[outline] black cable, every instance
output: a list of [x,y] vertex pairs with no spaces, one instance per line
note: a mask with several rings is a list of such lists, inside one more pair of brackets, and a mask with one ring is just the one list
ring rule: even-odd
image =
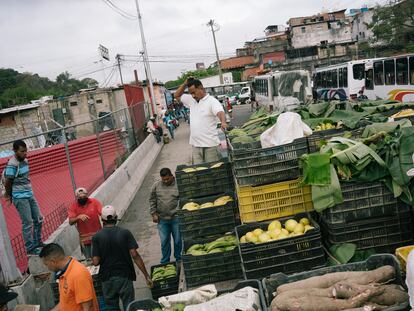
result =
[[130,20],[137,20],[137,17],[128,13],[124,11],[118,7],[110,0],[102,0],[103,2],[115,12],[122,16],[123,17]]

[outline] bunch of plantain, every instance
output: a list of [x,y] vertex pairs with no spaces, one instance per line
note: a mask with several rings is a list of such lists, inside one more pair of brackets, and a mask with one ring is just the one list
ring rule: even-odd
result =
[[154,281],[158,281],[163,280],[167,278],[174,277],[178,274],[177,273],[175,265],[171,264],[167,264],[167,265],[159,267],[154,268],[154,269],[152,272],[151,279]]
[[318,125],[317,125],[315,129],[315,131],[320,131],[332,129],[336,129],[336,126],[334,124],[328,123],[322,123]]
[[199,256],[215,253],[218,253],[230,251],[236,248],[238,243],[237,238],[232,235],[227,235],[205,244],[194,244],[187,250],[186,255]]
[[213,207],[218,206],[222,206],[227,204],[228,202],[233,201],[233,198],[230,196],[223,196],[218,198],[213,202],[208,202],[201,204],[199,204],[195,202],[189,202],[185,204],[182,208],[184,210],[193,211],[201,209]]

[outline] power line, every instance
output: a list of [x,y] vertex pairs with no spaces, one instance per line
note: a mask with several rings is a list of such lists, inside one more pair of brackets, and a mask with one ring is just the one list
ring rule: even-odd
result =
[[116,65],[115,63],[115,65],[107,66],[108,67],[103,67],[99,69],[93,71],[87,72],[86,72],[72,77],[74,78],[78,79],[77,78],[91,74],[102,71],[106,69],[112,68],[118,65]]
[[127,19],[132,20],[137,20],[137,16],[131,14],[121,9],[117,6],[110,0],[102,0],[105,4],[118,14]]

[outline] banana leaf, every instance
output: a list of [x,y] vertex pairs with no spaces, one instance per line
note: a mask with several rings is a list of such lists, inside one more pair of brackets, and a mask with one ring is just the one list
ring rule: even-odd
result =
[[405,108],[412,108],[414,107],[414,103],[404,103],[392,101],[389,102],[381,105],[371,106],[361,106],[361,109],[369,113],[369,114],[378,113],[376,112],[383,113],[392,110],[401,110]]
[[326,102],[315,103],[317,104],[311,104],[307,106],[309,114],[313,116],[313,117],[317,117],[324,116],[327,111],[328,110],[329,110],[331,106],[330,102],[324,101]]
[[406,127],[401,129],[401,136],[399,140],[395,145],[395,148],[392,148],[389,152],[386,160],[389,171],[392,178],[399,186],[406,186],[410,183],[411,178],[407,176],[407,171],[414,167],[413,159],[414,147],[414,127]]
[[374,123],[370,125],[367,126],[362,134],[363,139],[364,138],[369,137],[377,133],[382,132],[387,132],[387,133],[395,131],[398,127],[411,127],[412,125],[411,121],[407,119],[403,119],[398,121],[393,122],[381,123]]
[[329,254],[332,255],[328,257],[328,261],[327,265],[330,266],[334,266],[334,265],[350,263],[364,261],[376,252],[372,249],[366,250],[357,250],[357,245],[350,243],[345,243],[343,244],[335,244],[329,248]]
[[330,155],[328,154],[312,153],[314,154],[307,154],[301,157],[300,162],[303,169],[303,173],[304,177],[303,178],[302,183],[308,185],[329,185],[331,181],[330,159]]
[[317,212],[321,212],[326,209],[334,206],[343,202],[342,192],[341,189],[338,177],[334,167],[331,163],[330,168],[331,181],[329,185],[322,185],[320,186],[316,185],[312,185],[312,199],[314,208]]

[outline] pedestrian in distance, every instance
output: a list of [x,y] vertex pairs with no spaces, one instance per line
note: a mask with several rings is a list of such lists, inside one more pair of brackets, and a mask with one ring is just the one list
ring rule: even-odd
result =
[[152,188],[149,201],[150,205],[150,212],[153,222],[157,224],[157,226],[161,242],[161,248],[162,254],[161,265],[170,262],[171,250],[171,235],[174,242],[174,256],[177,262],[181,260],[181,255],[182,245],[181,236],[179,228],[179,221],[177,215],[179,196],[175,178],[169,168],[162,168],[160,173],[161,180],[155,182]]
[[0,311],[8,311],[8,303],[16,298],[17,298],[18,294],[12,291],[10,291],[2,284],[0,284]]
[[138,251],[138,244],[130,231],[117,226],[118,217],[114,206],[105,206],[102,210],[103,229],[96,233],[92,239],[92,245],[93,263],[95,266],[100,265],[99,274],[102,284],[103,294],[107,311],[120,310],[119,305],[120,300],[122,301],[123,309],[126,310],[127,306],[135,299],[135,295],[133,283],[136,279],[136,275],[133,262],[138,267],[143,274],[149,287],[152,287],[153,283],[146,269],[143,261]]
[[157,127],[155,121],[157,120],[153,117],[151,117],[149,121],[148,121],[146,126],[147,128],[147,132],[151,133],[155,136],[157,143],[160,143],[161,141],[161,134]]
[[13,203],[19,214],[22,224],[22,232],[26,250],[28,255],[38,255],[43,245],[41,238],[41,232],[43,221],[43,217],[34,195],[29,175],[29,164],[27,158],[27,147],[24,141],[18,140],[13,143],[13,150],[15,154],[8,162],[3,173],[2,182],[4,179],[4,186],[5,190],[4,197],[7,202]]
[[[227,125],[224,110],[222,106],[218,100],[206,93],[201,81],[190,77],[180,86],[174,94],[175,98],[181,101],[184,105],[190,109],[190,145],[192,145],[192,158],[193,164],[216,161],[220,159],[219,147],[220,143],[217,126],[219,120],[221,128],[224,132],[227,128]],[[183,93],[187,87],[191,95]]]
[[76,225],[79,233],[81,250],[86,259],[92,259],[92,254],[91,250],[92,244],[92,236],[102,228],[100,217],[102,210],[102,204],[96,199],[88,197],[88,193],[86,189],[82,187],[75,190],[76,200],[69,208],[68,215],[70,225]]
[[74,258],[67,256],[61,246],[52,242],[51,244],[45,245],[39,255],[45,265],[50,271],[54,272],[54,276],[55,280],[58,280],[59,288],[59,303],[51,311],[99,311],[98,304],[91,274],[84,265],[79,262]]
[[174,118],[171,116],[169,111],[165,111],[164,117],[163,118],[163,122],[168,130],[172,139],[174,139],[174,133],[175,127],[173,123]]

